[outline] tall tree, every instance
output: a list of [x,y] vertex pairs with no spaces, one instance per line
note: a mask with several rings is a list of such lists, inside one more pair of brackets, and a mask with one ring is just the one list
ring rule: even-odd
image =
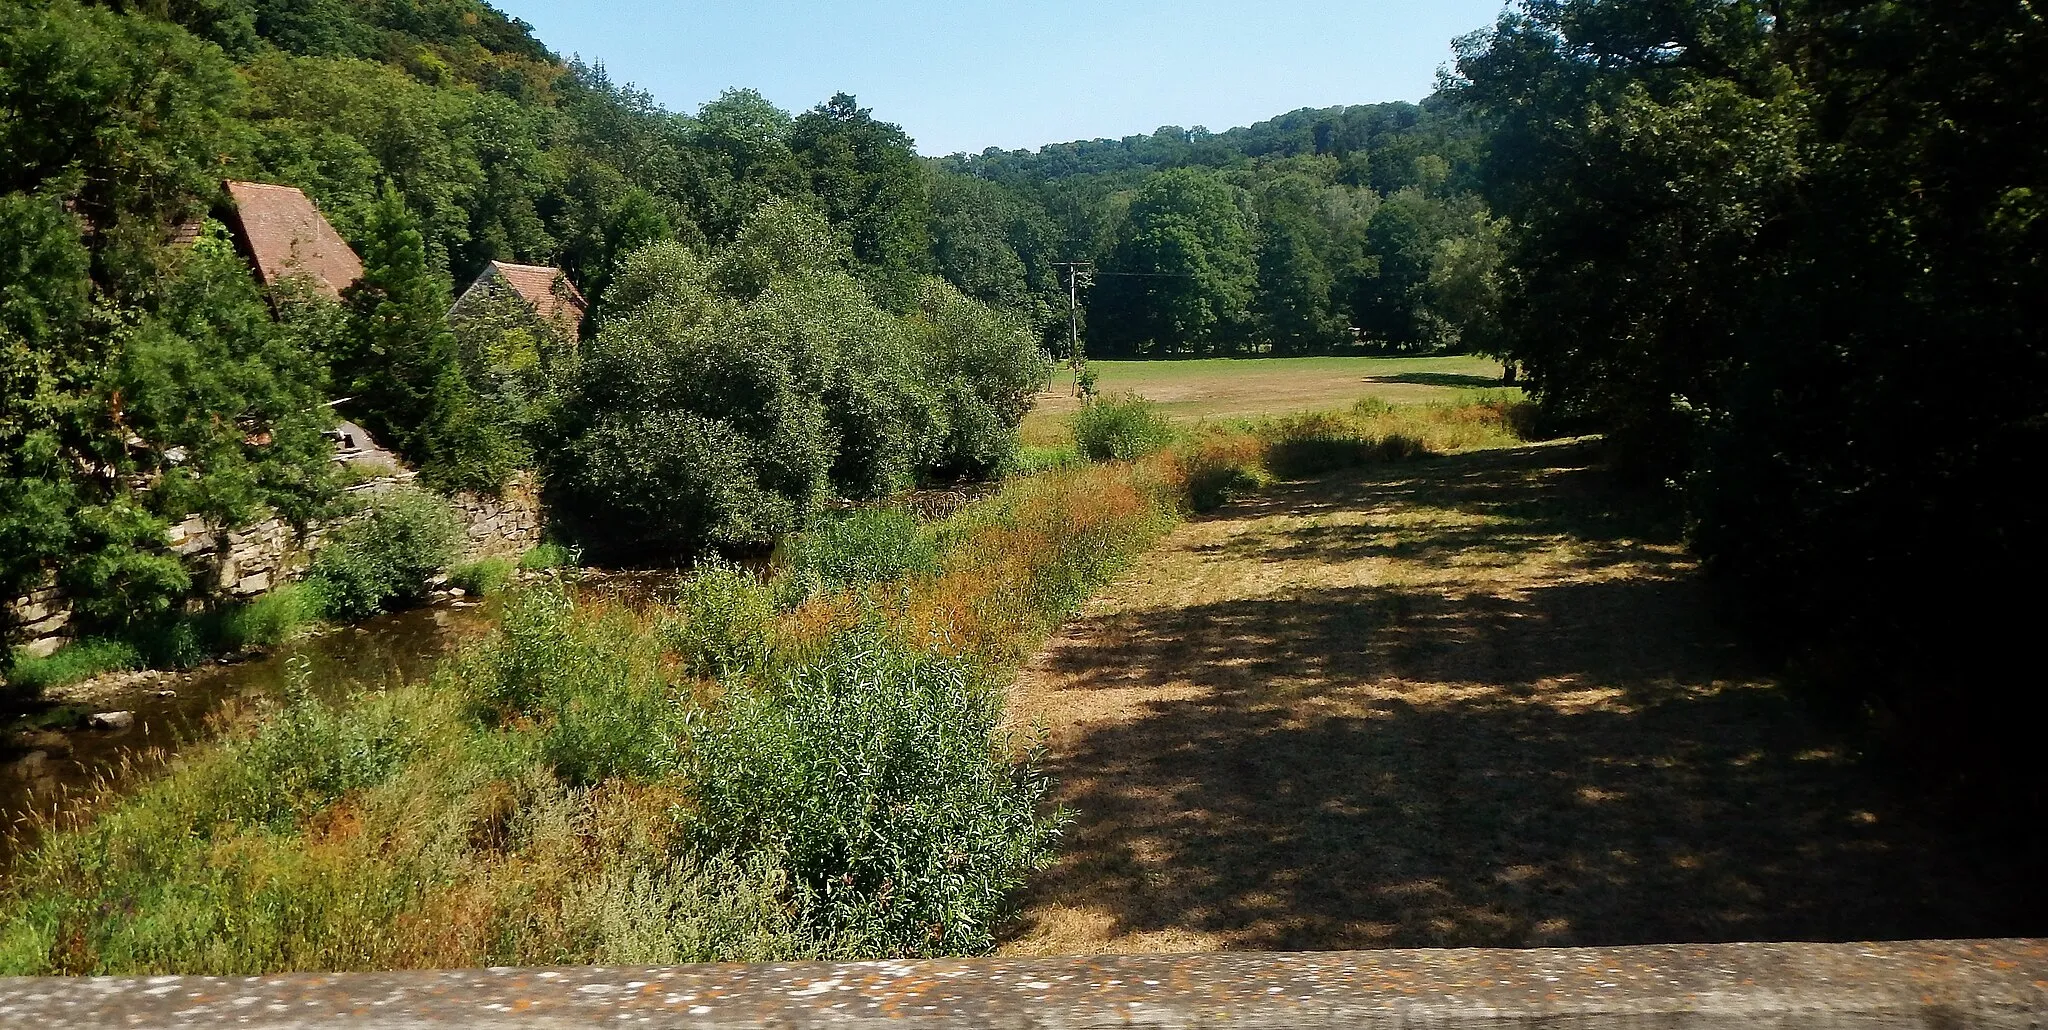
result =
[[848,237],[859,275],[887,308],[906,312],[916,305],[920,279],[930,266],[928,175],[909,138],[899,126],[877,120],[850,95],[841,93],[794,120],[790,146],[808,176],[810,192],[820,200],[828,216]]
[[1313,243],[1314,227],[1297,213],[1289,211],[1266,220],[1260,226],[1258,260],[1258,290],[1254,304],[1259,332],[1275,354],[1306,354],[1325,348],[1342,339],[1331,309],[1332,275]]
[[158,272],[162,226],[204,210],[200,199],[216,193],[218,156],[226,146],[240,89],[232,66],[218,51],[175,26],[144,17],[79,6],[70,0],[0,6],[0,155],[0,193],[38,191],[63,197],[85,220],[98,282],[123,296],[148,290]]
[[1806,657],[1818,676],[1941,756],[1940,780],[1971,783],[1971,799],[2027,806],[2017,821],[2039,827],[2048,792],[2037,758],[2041,692],[2000,690],[2032,616],[1975,600],[2048,572],[2037,541],[2048,525],[2017,493],[2048,444],[2048,321],[2038,300],[2048,294],[2048,154],[2037,143],[2048,130],[2048,28],[2033,5],[1979,0],[1721,2],[1549,0],[1522,4],[1461,49],[1462,93],[1495,127],[1485,186],[1497,209],[1514,220],[1503,309],[1511,355],[1528,363],[1537,393],[1554,414],[1608,430],[1634,464],[1678,485],[1690,508],[1694,543],[1741,597],[1763,640]]
[[804,175],[790,146],[791,117],[754,90],[729,90],[699,109],[686,145],[689,182],[686,189],[691,217],[713,244],[731,242],[755,211],[772,200],[796,197],[804,191]]
[[1067,258],[1058,227],[1039,204],[995,183],[941,170],[933,179],[931,235],[936,272],[967,296],[993,306],[1017,312],[1042,333],[1055,328],[1062,337],[1066,330],[1066,290],[1053,263]]
[[1137,192],[1120,227],[1093,305],[1098,335],[1109,351],[1121,354],[1215,353],[1244,348],[1256,281],[1256,265],[1246,197],[1212,174],[1189,168],[1161,173]]
[[510,472],[518,451],[463,376],[457,340],[449,325],[450,291],[446,280],[430,268],[418,224],[396,189],[386,184],[366,228],[363,278],[344,295],[353,323],[344,352],[336,357],[336,374],[352,396],[345,410],[423,469],[430,480],[449,486],[496,488]]

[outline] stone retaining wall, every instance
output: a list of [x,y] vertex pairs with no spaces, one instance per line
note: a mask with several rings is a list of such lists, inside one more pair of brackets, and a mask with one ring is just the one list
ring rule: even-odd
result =
[[[186,561],[196,584],[213,597],[245,601],[301,576],[328,529],[318,524],[301,533],[283,519],[274,518],[232,531],[217,530],[195,516],[171,528],[166,539],[171,550]],[[541,541],[544,523],[536,485],[530,475],[521,474],[497,497],[461,493],[449,499],[467,532],[464,560],[488,556],[517,556]],[[32,654],[46,656],[71,638],[72,605],[50,577],[36,590],[7,602],[1,626],[8,634],[7,644],[26,648]],[[351,488],[352,493],[376,493],[411,481],[411,474],[375,479]]]
[[1363,1028],[1576,1028],[1580,1030],[1746,1030],[1750,1028],[2006,1030],[2048,1027],[2048,940],[1867,944],[1747,944],[1529,950],[1395,951],[1316,954],[1235,954],[534,970],[515,969],[231,978],[203,977],[0,979],[0,1025],[65,1030],[99,1027],[240,1027],[249,1030],[410,1030],[439,1027],[485,1030],[595,1030],[606,1027],[695,1028],[898,1028],[924,1030],[1145,1027],[1328,1030]]
[[545,526],[537,485],[532,476],[522,473],[497,496],[460,494],[451,499],[467,529],[468,539],[466,558],[470,559],[492,556],[518,557],[541,542]]

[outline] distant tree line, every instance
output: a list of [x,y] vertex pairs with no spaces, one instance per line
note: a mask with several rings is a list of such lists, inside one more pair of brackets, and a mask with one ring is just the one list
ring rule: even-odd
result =
[[1300,111],[1224,134],[1168,127],[1149,135],[1047,146],[1034,153],[993,151],[939,161],[934,233],[939,271],[964,290],[995,303],[1034,305],[1043,314],[1050,346],[1065,348],[1066,287],[1055,262],[1093,261],[1096,282],[1084,295],[1088,353],[1105,357],[1327,353],[1342,350],[1387,353],[1494,347],[1501,227],[1474,190],[1482,136],[1457,104],[1437,98],[1422,105],[1399,103]]

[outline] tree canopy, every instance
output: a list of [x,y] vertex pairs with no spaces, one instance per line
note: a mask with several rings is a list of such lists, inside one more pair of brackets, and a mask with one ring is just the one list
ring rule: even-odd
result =
[[1548,0],[1521,4],[1462,45],[1453,95],[1480,115],[1490,135],[1480,180],[1495,211],[1507,219],[1500,334],[1554,418],[1611,433],[1637,470],[1675,486],[1687,505],[1694,544],[1736,594],[1760,637],[1821,673],[1813,677],[1930,744],[1987,799],[2041,803],[2036,738],[2039,691],[2003,688],[1999,671],[2031,629],[2023,609],[1989,601],[2042,568],[2040,508],[2019,499],[2043,452],[2047,227],[2048,29],[2029,4],[1917,0],[1696,3],[1679,0]]

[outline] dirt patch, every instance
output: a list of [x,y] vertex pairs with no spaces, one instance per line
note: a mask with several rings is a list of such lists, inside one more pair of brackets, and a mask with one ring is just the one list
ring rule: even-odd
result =
[[1846,940],[2005,936],[2041,930],[2036,887],[1948,838],[1789,697],[1715,625],[1694,564],[1667,531],[1629,519],[1586,443],[1469,454],[1283,488],[1178,531],[1027,667],[1016,691],[1017,717],[1045,724],[1061,802],[1075,813],[1062,862],[1033,886],[1012,953],[1583,945],[1750,940]]

